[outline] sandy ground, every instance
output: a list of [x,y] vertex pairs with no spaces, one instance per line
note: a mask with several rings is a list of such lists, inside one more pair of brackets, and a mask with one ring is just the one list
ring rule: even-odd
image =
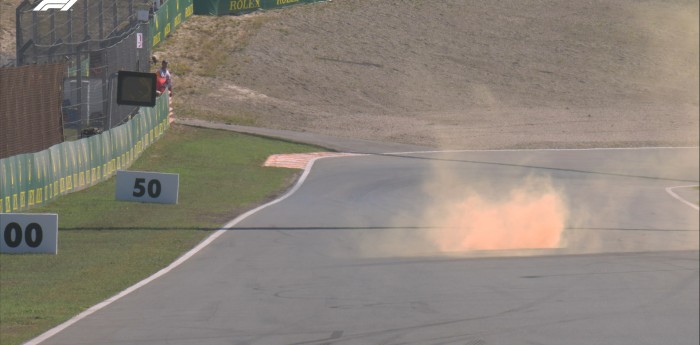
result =
[[[615,147],[644,146],[697,146],[699,141],[698,2],[691,0],[548,1],[538,0],[473,1],[463,0],[427,1],[399,0],[337,0],[234,17],[191,17],[155,53],[170,60],[175,77],[175,107],[179,117],[212,119],[226,123],[309,132],[348,138],[462,149]],[[3,22],[14,21],[6,10],[14,0],[1,1]],[[13,27],[2,25],[2,51],[10,47],[5,36]]]
[[[400,1],[338,0],[239,17],[213,18],[193,17],[159,53],[187,69],[175,79],[180,85],[176,102],[184,111],[183,116],[204,112],[216,113],[220,121],[362,139],[464,149],[611,147],[673,145],[698,145],[698,1],[638,1],[624,0],[612,2],[511,0],[485,3],[481,1]],[[208,78],[191,73],[200,62],[187,48],[216,26],[239,27],[219,37],[221,47],[230,53]]]

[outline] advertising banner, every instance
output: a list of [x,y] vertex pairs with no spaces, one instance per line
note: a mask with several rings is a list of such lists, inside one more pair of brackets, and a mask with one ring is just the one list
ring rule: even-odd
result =
[[168,118],[169,104],[168,96],[165,94],[158,98],[156,106],[152,108],[144,108],[128,122],[103,133],[79,140],[55,145],[46,150],[34,153],[22,154],[0,159],[0,213],[17,213],[38,205],[42,205],[60,195],[83,189],[110,177],[120,169],[127,169],[146,147],[162,135],[169,126]]
[[149,21],[149,27],[151,47],[155,47],[165,39],[165,38],[194,13],[194,9],[193,0],[167,0],[154,12],[153,16]]
[[200,15],[238,15],[248,13],[262,9],[271,9],[306,3],[320,2],[324,0],[194,0],[194,13]]

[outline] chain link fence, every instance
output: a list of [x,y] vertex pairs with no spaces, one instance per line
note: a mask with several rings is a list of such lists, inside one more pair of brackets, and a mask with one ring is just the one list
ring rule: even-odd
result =
[[107,130],[124,122],[138,111],[138,107],[118,105],[116,101],[116,78],[118,70],[148,72],[151,47],[148,26],[148,12],[152,4],[150,0],[79,0],[67,11],[54,10],[33,11],[40,1],[25,0],[16,8],[16,42],[17,66],[63,62],[67,67],[64,81],[62,106],[65,138],[71,140],[87,135]]

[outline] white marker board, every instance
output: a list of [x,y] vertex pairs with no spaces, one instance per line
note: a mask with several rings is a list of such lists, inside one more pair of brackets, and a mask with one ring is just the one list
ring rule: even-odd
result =
[[178,200],[179,178],[179,174],[150,172],[117,170],[116,178],[116,190],[115,195],[117,200],[126,201],[148,202],[154,203],[177,204]]
[[7,253],[19,254],[28,253],[44,253],[57,254],[58,236],[58,214],[36,214],[2,213],[0,217],[0,253]]

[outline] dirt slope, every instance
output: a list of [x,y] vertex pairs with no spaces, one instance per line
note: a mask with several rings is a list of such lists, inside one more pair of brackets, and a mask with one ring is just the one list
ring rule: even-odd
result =
[[170,60],[175,74],[176,107],[179,116],[212,118],[223,122],[320,133],[346,137],[456,148],[592,147],[670,145],[698,145],[698,60],[698,1],[688,0],[551,1],[543,0],[474,1],[466,0],[423,1],[408,0],[336,0],[329,2],[299,6],[238,17],[192,17],[156,53]]

